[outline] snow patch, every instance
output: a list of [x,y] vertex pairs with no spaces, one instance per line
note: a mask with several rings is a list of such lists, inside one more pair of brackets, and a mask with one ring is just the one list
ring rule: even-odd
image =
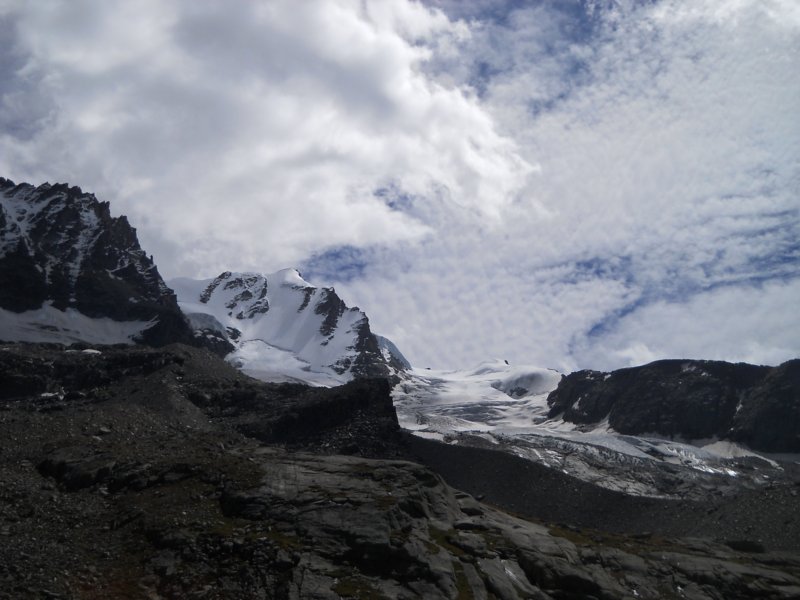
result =
[[702,446],[703,450],[721,458],[727,458],[729,459],[750,457],[757,458],[766,462],[775,468],[780,468],[778,463],[733,442],[723,440],[719,440],[709,444]]
[[0,308],[0,331],[4,341],[13,342],[55,343],[68,344],[80,342],[103,345],[120,343],[130,344],[154,323],[143,321],[116,321],[109,318],[91,318],[72,308],[62,311],[55,308],[48,302],[38,309],[17,313]]
[[233,352],[227,356],[226,360],[250,376],[263,381],[272,382],[290,382],[305,383],[310,385],[330,387],[346,383],[346,378],[338,377],[326,372],[313,371],[308,363],[298,358],[293,352],[278,348],[262,340],[250,340],[243,343]]

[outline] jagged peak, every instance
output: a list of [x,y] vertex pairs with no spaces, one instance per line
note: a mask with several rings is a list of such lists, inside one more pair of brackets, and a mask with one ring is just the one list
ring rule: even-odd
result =
[[[402,365],[389,365],[370,329],[369,320],[361,308],[348,306],[332,287],[317,287],[307,282],[296,268],[287,268],[268,274],[226,271],[214,278],[205,280],[175,279],[170,282],[176,291],[182,308],[191,320],[194,315],[212,315],[225,327],[232,327],[242,333],[238,340],[228,340],[236,349],[231,355],[231,361],[263,378],[265,371],[275,372],[272,366],[283,360],[284,377],[288,368],[296,379],[329,383],[331,373],[339,383],[354,377],[385,376],[402,369]],[[204,317],[196,317],[199,326]]]
[[0,177],[0,190],[10,191],[15,192],[11,195],[20,195],[25,191],[25,196],[32,198],[48,192],[52,192],[63,193],[73,198],[90,200],[107,207],[109,202],[100,202],[93,193],[83,191],[81,187],[64,182],[55,182],[57,183],[44,182],[36,186],[26,182],[15,183],[12,179]]
[[158,326],[149,327],[147,341],[153,343],[191,340],[190,333],[171,291],[162,280],[153,262],[139,245],[135,230],[124,216],[112,218],[109,203],[98,201],[95,195],[65,183],[43,183],[36,187],[26,183],[16,184],[10,179],[0,177],[0,274],[23,284],[0,291],[0,308],[18,314],[39,309],[47,303],[56,311],[74,310],[91,319],[109,318],[113,321],[158,321]]

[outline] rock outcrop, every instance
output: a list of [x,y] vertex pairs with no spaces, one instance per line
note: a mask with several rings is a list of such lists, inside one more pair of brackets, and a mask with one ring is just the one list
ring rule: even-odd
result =
[[[65,184],[31,186],[0,178],[0,282],[0,308],[13,313],[23,313],[46,307],[61,313],[72,310],[90,319],[109,319],[114,322],[138,322],[142,325],[134,340],[154,345],[176,342],[191,342],[192,336],[185,318],[178,308],[175,295],[164,283],[153,261],[140,247],[135,231],[124,217],[111,217],[108,202],[100,202],[91,194]],[[0,330],[0,339],[12,341],[40,340],[46,330],[31,323],[29,336],[25,328]],[[59,338],[58,328],[50,325],[50,337],[55,341],[68,338],[80,339],[82,331],[70,331]]]
[[753,449],[768,452],[800,452],[800,360],[793,360],[776,367],[770,367],[697,360],[663,360],[646,365],[605,373],[593,371],[579,371],[563,377],[556,390],[548,396],[549,417],[563,416],[564,421],[582,424],[597,424],[604,420],[617,432],[632,435],[648,433],[688,440],[718,438],[742,443]]
[[[0,349],[0,533],[0,598],[504,598],[569,599],[670,598],[719,599],[796,597],[800,590],[800,562],[795,551],[776,553],[753,539],[679,539],[646,532],[625,535],[524,519],[510,515],[451,488],[431,469],[398,458],[409,454],[395,421],[385,380],[358,381],[330,391],[293,384],[266,384],[248,378],[205,350],[176,345],[160,349],[141,347],[92,348],[7,344]],[[448,447],[451,465],[469,458]]]

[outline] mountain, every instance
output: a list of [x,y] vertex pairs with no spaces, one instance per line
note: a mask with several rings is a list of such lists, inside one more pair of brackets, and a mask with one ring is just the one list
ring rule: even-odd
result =
[[[485,362],[473,369],[456,371],[409,369],[392,392],[400,425],[420,439],[438,440],[463,447],[489,448],[557,472],[563,472],[599,488],[652,498],[694,498],[701,502],[724,490],[757,488],[782,476],[783,467],[771,453],[796,453],[800,429],[800,361],[790,361],[776,368],[710,361],[659,361],[648,365],[606,373],[582,371],[563,376],[555,371],[496,360]],[[453,478],[453,483],[463,488],[466,484],[446,461],[434,463],[438,471]],[[491,485],[464,488],[500,504],[505,500],[495,496]],[[520,481],[518,499],[527,494],[542,502],[534,487]],[[516,499],[514,511],[526,512]],[[558,520],[557,512],[548,516]]]
[[178,279],[171,282],[178,290],[183,310],[178,305],[178,297],[162,279],[151,257],[140,247],[136,233],[125,217],[111,217],[108,202],[98,202],[94,195],[64,184],[32,186],[0,178],[0,280],[15,283],[0,287],[0,340],[67,343],[80,342],[109,344],[139,342],[154,345],[180,342],[206,346],[254,375],[269,380],[303,381],[320,385],[338,385],[353,378],[387,377],[405,369],[407,362],[392,343],[372,334],[364,311],[348,307],[332,288],[317,288],[307,283],[291,268],[271,275],[226,272],[208,281]]
[[800,453],[800,360],[796,359],[774,367],[700,360],[662,360],[645,365],[611,372],[581,371],[566,375],[547,399],[550,419],[561,415],[564,421],[577,424],[597,424],[604,421],[617,433],[629,435],[652,434],[689,441],[715,439],[730,440],[764,452]]
[[[156,349],[137,345],[73,349],[31,344],[3,344],[0,350],[0,487],[0,598],[19,600],[47,598],[258,598],[279,600],[356,598],[441,599],[477,598],[558,600],[690,598],[700,600],[796,597],[800,586],[800,537],[796,536],[797,487],[787,474],[758,489],[704,500],[640,498],[606,490],[506,453],[406,437],[397,425],[386,379],[355,381],[333,389],[260,382],[247,377],[207,350],[177,344]],[[427,464],[466,487],[482,490],[477,496],[451,487]]]
[[100,202],[91,194],[65,184],[19,185],[0,177],[0,287],[0,339],[11,341],[118,343],[140,342],[157,345],[180,341],[192,342],[192,334],[172,292],[163,281],[153,261],[140,247],[135,231],[124,217],[111,217],[108,202]]
[[355,307],[348,307],[332,288],[318,288],[305,281],[296,269],[285,269],[272,274],[224,272],[214,279],[198,280],[179,278],[168,282],[178,295],[179,304],[195,330],[195,336],[230,352],[228,359],[247,373],[263,381],[297,381],[320,385],[338,385],[354,378],[389,377],[405,369],[407,362],[392,343],[372,334],[366,313]]
[[226,272],[209,280],[174,279],[177,296],[163,281],[124,217],[112,218],[108,205],[74,187],[16,185],[2,178],[0,194],[0,456],[0,598],[208,597],[221,598],[700,598],[797,597],[800,586],[798,515],[800,472],[795,456],[765,453],[797,451],[800,360],[772,368],[701,361],[664,361],[609,373],[586,371],[570,374],[495,360],[461,371],[414,370],[392,342],[372,333],[365,313],[347,306],[332,288],[313,287],[292,268],[268,275]]
[[269,275],[227,272],[207,281],[177,279],[170,283],[178,289],[178,295],[163,281],[153,261],[140,246],[135,231],[124,216],[112,218],[108,202],[99,202],[94,195],[64,184],[32,186],[0,178],[0,281],[14,283],[0,286],[0,340],[67,343],[143,343],[157,346],[178,342],[200,345],[228,358],[247,372],[262,379],[306,382],[318,385],[338,385],[355,378],[391,376],[405,369],[407,362],[392,343],[373,335],[364,311],[348,307],[332,288],[317,288],[304,281],[295,270],[289,269]]

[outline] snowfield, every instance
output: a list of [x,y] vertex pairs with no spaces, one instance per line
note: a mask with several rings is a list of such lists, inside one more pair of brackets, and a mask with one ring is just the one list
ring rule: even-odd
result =
[[194,327],[214,330],[233,344],[235,350],[225,358],[252,376],[265,381],[294,381],[329,386],[345,383],[353,377],[352,368],[358,357],[358,341],[362,328],[369,326],[366,315],[357,308],[347,308],[331,288],[318,288],[304,281],[296,269],[286,269],[267,275],[252,273],[225,273],[214,279],[197,280],[178,278],[168,282],[177,295],[180,307]]
[[[564,472],[606,488],[644,496],[665,497],[688,494],[684,486],[697,484],[698,478],[735,478],[741,475],[739,460],[745,458],[755,459],[766,468],[778,468],[777,463],[728,441],[704,440],[688,443],[651,436],[618,435],[605,421],[588,426],[570,423],[558,418],[548,418],[547,395],[557,387],[562,375],[554,370],[525,366],[512,366],[501,360],[485,362],[470,370],[444,371],[412,368],[394,388],[393,399],[401,426],[418,436],[458,444],[489,446]],[[675,478],[680,485],[667,483]]]
[[446,433],[454,431],[489,431],[499,427],[526,427],[545,421],[547,412],[546,397],[557,385],[561,376],[557,371],[532,367],[513,367],[501,360],[484,362],[472,370],[447,371],[412,369],[404,380],[394,388],[393,397],[401,425],[411,431]]
[[62,311],[53,307],[49,301],[38,309],[17,313],[0,308],[0,337],[5,341],[17,341],[37,343],[58,343],[68,345],[78,342],[94,344],[133,344],[138,337],[154,323],[143,321],[116,321],[109,318],[91,318],[72,308]]

